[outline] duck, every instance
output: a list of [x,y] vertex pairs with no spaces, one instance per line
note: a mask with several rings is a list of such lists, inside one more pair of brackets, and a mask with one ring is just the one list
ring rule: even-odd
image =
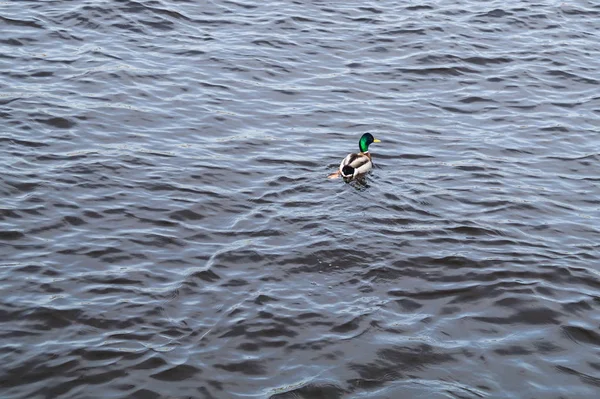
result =
[[360,152],[348,154],[340,163],[339,170],[329,175],[328,178],[333,179],[341,177],[345,180],[351,180],[363,175],[372,169],[373,165],[371,155],[369,152],[369,144],[382,142],[380,140],[375,138],[371,133],[364,133],[359,140],[359,148]]

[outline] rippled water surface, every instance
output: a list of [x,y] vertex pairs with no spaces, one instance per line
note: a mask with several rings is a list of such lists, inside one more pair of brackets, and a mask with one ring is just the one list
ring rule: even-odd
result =
[[[594,1],[331,1],[39,0],[0,2],[0,113],[3,123],[0,132],[0,398],[600,398],[600,5]],[[363,181],[348,184],[325,178],[368,130],[383,142],[371,146],[375,168]]]

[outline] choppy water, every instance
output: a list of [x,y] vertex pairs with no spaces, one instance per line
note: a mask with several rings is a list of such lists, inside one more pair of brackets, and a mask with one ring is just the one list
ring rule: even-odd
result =
[[[9,1],[0,3],[0,113],[4,124],[0,132],[0,397],[8,398],[596,398],[600,396],[600,5],[592,1],[264,1]],[[384,142],[371,147],[376,168],[361,185],[325,179],[368,130]]]

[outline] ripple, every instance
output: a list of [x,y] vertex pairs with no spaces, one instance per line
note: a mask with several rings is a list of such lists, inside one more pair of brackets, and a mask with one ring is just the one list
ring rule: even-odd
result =
[[[11,70],[1,76],[0,112],[6,127],[0,134],[0,194],[0,277],[3,282],[0,304],[2,376],[0,386],[8,397],[175,397],[521,397],[595,397],[600,376],[597,358],[599,221],[597,127],[597,7],[589,4],[489,4],[475,1],[420,5],[370,1],[358,4],[278,3],[241,0],[205,3],[120,1],[105,7],[86,0],[77,3],[37,2],[26,9],[3,3],[0,58],[10,60]],[[325,179],[366,130],[375,133],[383,142],[372,148],[375,169],[362,181],[346,184]]]

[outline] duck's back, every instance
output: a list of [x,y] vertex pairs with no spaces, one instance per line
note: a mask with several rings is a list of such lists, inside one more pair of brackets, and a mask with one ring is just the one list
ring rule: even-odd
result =
[[368,172],[372,167],[372,163],[370,157],[368,153],[353,153],[346,156],[342,161],[340,165],[340,171],[343,177],[353,177]]

